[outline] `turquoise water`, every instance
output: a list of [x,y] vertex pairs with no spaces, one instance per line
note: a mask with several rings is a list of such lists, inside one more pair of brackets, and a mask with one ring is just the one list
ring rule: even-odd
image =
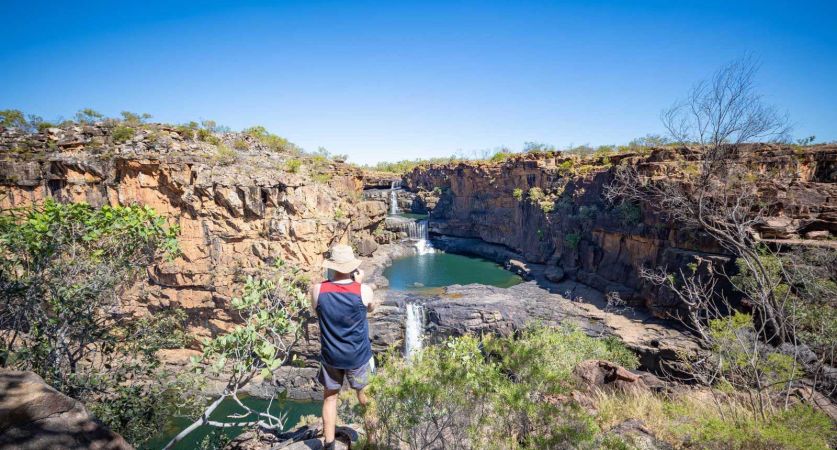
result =
[[383,274],[390,282],[389,288],[395,290],[418,290],[443,287],[455,284],[468,284],[477,283],[501,287],[509,287],[522,282],[521,277],[506,270],[496,263],[480,258],[444,253],[433,253],[429,254],[411,256],[395,260],[392,265],[385,269]]
[[[276,416],[287,411],[286,430],[293,428],[299,421],[302,416],[309,415],[321,415],[322,401],[298,401],[286,400],[280,403],[275,400],[270,408],[270,412]],[[146,449],[160,449],[166,445],[170,439],[177,435],[180,431],[193,422],[189,419],[183,418],[176,420],[168,426],[162,435],[154,439],[141,448]],[[228,415],[244,413],[233,400],[224,400],[209,418],[223,422],[227,422],[251,420],[250,418],[242,419],[229,419]],[[216,428],[205,426],[194,431],[182,441],[173,448],[180,450],[190,450],[198,448],[200,441]],[[242,398],[242,403],[253,409],[264,411],[268,404],[268,400],[251,397]],[[224,432],[230,439],[240,434],[244,430],[239,427],[224,428]]]

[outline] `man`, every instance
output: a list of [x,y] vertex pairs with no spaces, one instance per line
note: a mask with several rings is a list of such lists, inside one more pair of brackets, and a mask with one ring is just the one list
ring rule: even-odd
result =
[[372,287],[362,284],[363,272],[358,269],[362,261],[355,258],[352,248],[346,245],[336,245],[331,249],[329,258],[323,263],[323,267],[328,270],[327,280],[313,285],[311,291],[311,309],[318,317],[320,329],[321,351],[321,362],[317,380],[324,386],[324,400],[322,414],[325,449],[334,448],[335,430],[337,415],[337,397],[345,377],[356,392],[359,403],[364,407],[367,403],[367,398],[363,391],[368,382],[369,375],[373,368],[372,354],[368,331],[367,312],[374,309]]

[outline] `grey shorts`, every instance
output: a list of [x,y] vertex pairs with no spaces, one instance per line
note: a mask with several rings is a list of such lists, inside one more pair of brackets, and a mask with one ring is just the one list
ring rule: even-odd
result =
[[344,382],[344,378],[348,378],[349,385],[352,389],[359,390],[365,387],[368,383],[369,374],[374,373],[374,359],[369,359],[371,360],[359,368],[351,369],[340,369],[329,366],[321,362],[317,376],[317,380],[328,390],[340,390]]

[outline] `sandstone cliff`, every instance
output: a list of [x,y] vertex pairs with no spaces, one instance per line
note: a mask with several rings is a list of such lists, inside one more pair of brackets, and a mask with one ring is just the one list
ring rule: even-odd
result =
[[124,205],[136,203],[152,207],[180,227],[181,258],[149,267],[147,276],[123,295],[126,310],[137,313],[172,306],[187,310],[189,331],[198,336],[213,335],[233,325],[227,306],[232,296],[240,293],[237,284],[242,274],[281,258],[316,273],[323,254],[333,243],[373,241],[371,234],[383,220],[387,209],[383,202],[362,200],[363,174],[351,166],[325,158],[277,150],[253,136],[241,133],[204,133],[158,124],[145,124],[132,127],[106,122],[93,125],[70,125],[34,133],[0,127],[0,208],[20,207],[52,197],[62,201],[83,201],[93,205]]
[[[479,239],[504,246],[519,254],[528,262],[548,265],[547,276],[556,281],[565,277],[585,283],[605,293],[614,293],[631,304],[643,304],[660,317],[678,306],[675,298],[643,282],[638,275],[640,267],[668,267],[671,271],[683,267],[698,256],[726,264],[730,258],[716,243],[698,231],[681,229],[669,223],[646,204],[615,207],[603,200],[602,191],[612,178],[613,165],[621,162],[637,165],[639,170],[670,178],[700,157],[699,152],[686,148],[659,148],[644,154],[623,154],[583,159],[555,154],[527,154],[513,157],[501,163],[466,163],[420,167],[405,175],[404,183],[428,207],[432,207],[430,231],[438,234]],[[764,201],[770,203],[775,214],[758,230],[762,238],[790,243],[833,245],[837,232],[837,145],[794,147],[771,145],[748,146],[740,157],[740,163],[759,173],[775,175],[773,183],[760,187]]]

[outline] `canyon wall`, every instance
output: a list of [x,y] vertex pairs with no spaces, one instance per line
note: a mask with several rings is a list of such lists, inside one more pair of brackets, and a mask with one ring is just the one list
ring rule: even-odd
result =
[[[471,162],[420,167],[405,175],[404,183],[431,211],[431,232],[442,235],[473,238],[504,246],[520,254],[527,262],[547,265],[545,274],[554,281],[567,278],[579,281],[634,305],[643,305],[662,318],[680,306],[669,292],[652,287],[638,276],[641,267],[666,267],[673,272],[699,258],[713,260],[722,266],[732,259],[718,244],[699,230],[689,230],[670,223],[650,205],[611,205],[603,197],[603,189],[611,182],[615,164],[633,164],[641,171],[674,178],[684,162],[699,159],[699,152],[686,148],[661,148],[642,154],[624,154],[583,158],[549,154],[530,154],[514,156],[501,163]],[[802,147],[755,145],[743,149],[740,159],[751,171],[776,175],[771,184],[759,187],[762,197],[774,213],[757,231],[766,240],[806,245],[833,245],[837,232],[837,145]]]
[[[123,295],[123,307],[137,313],[169,307],[180,307],[187,311],[189,332],[197,336],[210,336],[230,328],[234,322],[228,307],[231,298],[239,294],[242,276],[280,259],[317,274],[324,252],[336,242],[375,242],[372,233],[385,219],[386,203],[361,200],[364,177],[359,170],[339,162],[284,153],[269,149],[259,140],[242,133],[219,133],[211,143],[197,139],[193,132],[157,124],[136,126],[130,139],[114,139],[115,124],[54,127],[35,134],[0,127],[0,209],[13,208],[36,203],[50,197],[61,201],[86,202],[92,205],[148,205],[180,227],[181,256],[174,261],[155,265]],[[302,162],[295,166],[287,162],[296,159]]]

